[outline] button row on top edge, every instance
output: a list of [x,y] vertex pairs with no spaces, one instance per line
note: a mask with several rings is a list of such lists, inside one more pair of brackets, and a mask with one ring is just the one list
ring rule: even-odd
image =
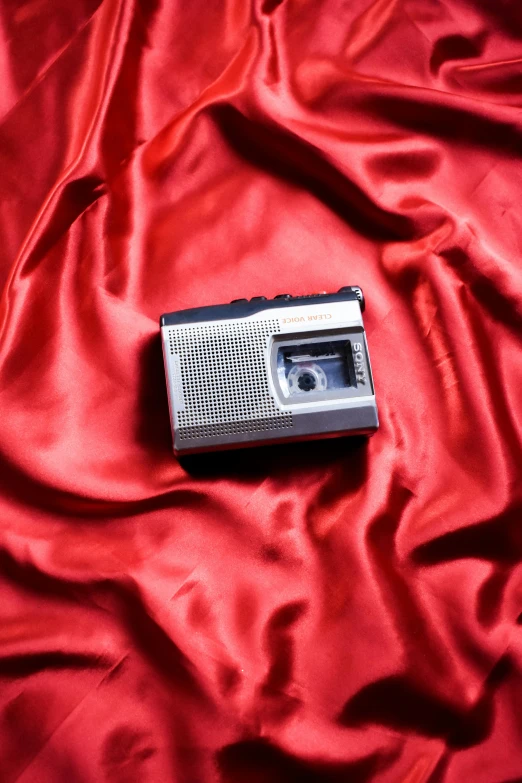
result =
[[[293,297],[289,294],[281,294],[274,297],[274,299],[290,299]],[[250,299],[252,301],[267,301],[267,296],[255,296]],[[249,301],[248,298],[239,298],[231,301],[231,303],[245,302]]]
[[[323,296],[328,292],[321,292],[313,294],[299,296],[295,296],[295,297],[288,293],[275,295],[273,298],[274,300],[283,299],[281,300],[300,299],[307,299],[312,298],[318,296]],[[266,301],[269,299],[265,296],[254,296],[249,300],[246,298],[238,298],[230,301],[234,303],[253,301]]]
[[[294,296],[288,293],[275,295],[273,298],[275,300],[280,299],[284,300],[297,299],[310,299],[315,297],[327,295],[327,291],[322,291],[313,294]],[[344,293],[348,291],[354,291],[361,302],[362,298],[363,300],[362,291],[357,287],[345,286],[339,289],[338,293]],[[232,300],[231,303],[235,303],[252,301],[267,301],[267,296],[254,296],[249,300],[246,298],[240,298]]]

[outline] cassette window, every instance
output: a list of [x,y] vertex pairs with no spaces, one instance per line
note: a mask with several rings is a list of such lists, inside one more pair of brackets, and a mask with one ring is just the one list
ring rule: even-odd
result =
[[295,340],[277,344],[276,363],[277,380],[283,396],[297,402],[303,402],[326,398],[350,396],[372,392],[367,388],[366,353],[362,335],[346,335],[335,338],[322,338]]

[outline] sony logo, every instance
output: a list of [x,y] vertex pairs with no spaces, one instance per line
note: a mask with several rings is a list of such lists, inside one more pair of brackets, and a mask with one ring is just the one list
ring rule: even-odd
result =
[[364,361],[363,348],[362,344],[357,342],[353,344],[353,354],[355,369],[357,383],[366,384],[366,376],[364,366]]
[[306,316],[308,317],[300,316],[290,317],[281,319],[282,323],[287,324],[303,322],[310,322],[324,320],[328,320],[332,318],[332,313],[320,313],[322,314],[310,315]]

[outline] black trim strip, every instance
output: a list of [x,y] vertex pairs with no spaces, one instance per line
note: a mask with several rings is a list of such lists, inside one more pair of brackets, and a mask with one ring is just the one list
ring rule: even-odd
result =
[[267,310],[284,308],[309,304],[324,304],[347,301],[359,301],[356,292],[348,290],[341,293],[298,297],[287,300],[283,299],[248,301],[240,301],[234,303],[199,307],[163,314],[160,319],[160,327],[217,320],[227,320],[237,318],[243,318]]

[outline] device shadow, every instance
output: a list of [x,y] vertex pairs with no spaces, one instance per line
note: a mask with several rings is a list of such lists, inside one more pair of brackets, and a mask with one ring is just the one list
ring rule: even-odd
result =
[[143,349],[140,359],[140,385],[138,399],[139,414],[136,435],[137,440],[143,447],[152,452],[172,453],[172,444],[167,391],[166,387],[160,334],[156,333],[148,340]]
[[309,470],[322,467],[326,469],[341,461],[350,463],[351,475],[358,482],[363,480],[366,472],[367,438],[357,436],[311,440],[294,443],[281,443],[202,454],[184,456],[179,459],[180,465],[189,475],[201,477],[247,476],[254,477],[269,474],[280,474],[286,471],[290,473],[305,473]]

